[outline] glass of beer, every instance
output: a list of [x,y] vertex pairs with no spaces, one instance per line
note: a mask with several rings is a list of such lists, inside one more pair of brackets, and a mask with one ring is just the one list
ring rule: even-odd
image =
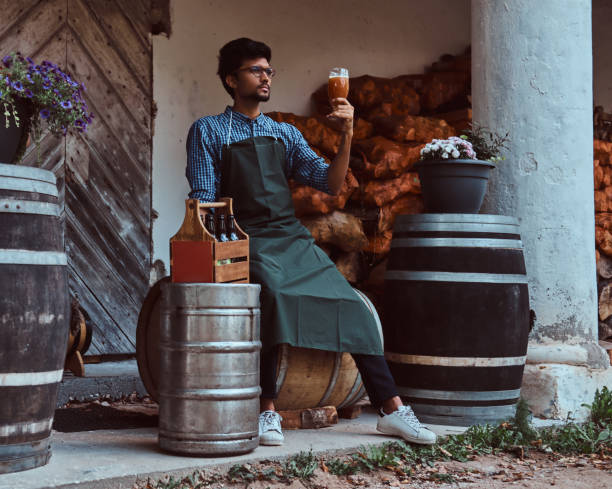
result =
[[337,67],[330,70],[328,84],[328,96],[330,100],[337,98],[347,98],[349,91],[349,73],[347,68],[339,68]]

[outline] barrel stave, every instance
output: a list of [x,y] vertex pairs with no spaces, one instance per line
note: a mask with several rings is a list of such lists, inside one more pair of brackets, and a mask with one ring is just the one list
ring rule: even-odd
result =
[[411,216],[401,216],[396,220],[385,282],[385,311],[383,324],[387,348],[386,357],[402,398],[411,405],[422,421],[443,424],[465,425],[496,421],[511,416],[519,397],[529,332],[529,303],[526,272],[517,220],[505,216],[424,214]]
[[0,277],[0,399],[0,473],[20,471],[46,464],[51,454],[49,439],[68,336],[67,262],[63,245],[63,235],[54,176],[51,172],[41,169],[0,164]]
[[[393,345],[394,351],[409,353],[427,351],[429,355],[450,356],[470,356],[487,357],[503,351],[506,357],[524,355],[528,335],[529,313],[527,284],[491,284],[473,283],[461,284],[461,289],[457,289],[457,283],[411,281],[397,284],[397,281],[386,281],[386,304],[393,304],[392,309],[385,307],[384,335],[388,345]],[[515,315],[504,312],[516,310]],[[403,322],[393,318],[404,318]]]

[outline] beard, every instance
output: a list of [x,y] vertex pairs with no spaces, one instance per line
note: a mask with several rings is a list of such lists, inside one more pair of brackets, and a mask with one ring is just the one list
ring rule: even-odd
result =
[[[252,95],[252,99],[258,102],[266,102],[269,100],[271,92],[270,89],[269,85],[263,85],[263,86],[259,86]],[[264,86],[269,89],[266,94],[260,94],[258,90]]]

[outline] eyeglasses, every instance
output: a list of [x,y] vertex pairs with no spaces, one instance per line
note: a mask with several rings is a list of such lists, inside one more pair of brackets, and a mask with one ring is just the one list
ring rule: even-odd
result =
[[269,67],[265,68],[258,66],[251,66],[249,67],[241,68],[235,71],[248,71],[252,75],[261,78],[264,73],[270,78],[274,77],[276,73],[276,69]]

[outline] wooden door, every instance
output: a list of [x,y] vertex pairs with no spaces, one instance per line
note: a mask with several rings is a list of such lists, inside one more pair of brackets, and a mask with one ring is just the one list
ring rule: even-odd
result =
[[86,86],[85,99],[96,116],[87,133],[62,139],[44,134],[39,149],[31,145],[24,160],[25,164],[37,165],[55,172],[62,200],[66,251],[68,256],[70,293],[77,297],[92,319],[94,329],[90,354],[134,353],[137,316],[148,287],[151,256],[151,147],[152,55],[149,18],[150,0],[0,0],[3,18],[0,24],[0,51],[2,55],[19,50],[39,63],[46,59],[57,64]]

